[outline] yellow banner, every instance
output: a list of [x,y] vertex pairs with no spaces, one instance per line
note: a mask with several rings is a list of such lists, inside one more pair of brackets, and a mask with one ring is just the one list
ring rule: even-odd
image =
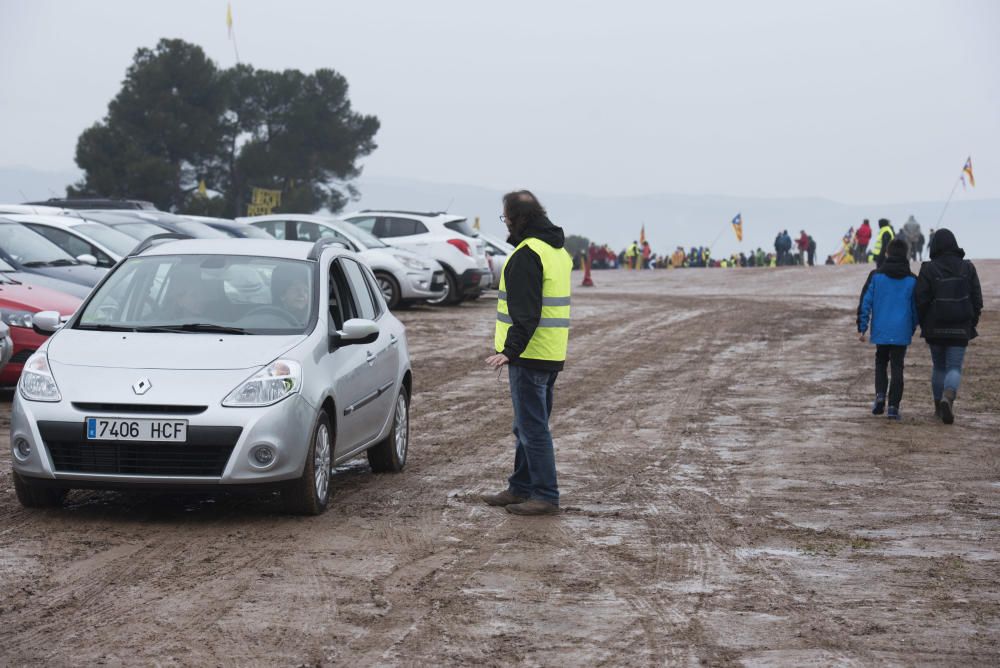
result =
[[280,205],[281,201],[281,191],[258,188],[253,188],[251,202],[247,208],[247,216],[268,215],[272,213],[274,208]]

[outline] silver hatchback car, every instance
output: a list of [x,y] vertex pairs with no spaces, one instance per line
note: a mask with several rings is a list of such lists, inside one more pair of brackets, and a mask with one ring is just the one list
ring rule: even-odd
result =
[[153,237],[118,264],[64,326],[50,312],[35,314],[35,327],[56,332],[25,364],[11,412],[12,473],[19,502],[32,507],[59,505],[69,488],[220,488],[259,485],[278,486],[288,511],[306,514],[321,514],[329,504],[331,467],[366,452],[373,471],[398,472],[405,466],[409,443],[409,407],[412,379],[405,328],[387,309],[372,272],[350,252],[321,240],[315,244],[270,240],[169,240]]

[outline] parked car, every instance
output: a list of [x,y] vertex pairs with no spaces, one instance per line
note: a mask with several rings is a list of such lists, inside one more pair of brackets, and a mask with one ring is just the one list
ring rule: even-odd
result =
[[485,244],[478,238],[476,232],[463,217],[441,213],[365,210],[344,215],[343,219],[376,236],[392,246],[405,248],[438,261],[445,271],[446,294],[430,303],[454,304],[466,299],[476,298],[492,284],[492,273],[485,252]]
[[45,201],[27,202],[26,205],[48,206],[69,209],[103,209],[126,210],[149,210],[154,211],[158,210],[152,202],[142,200],[105,198],[51,198]]
[[87,296],[91,290],[89,286],[35,273],[27,273],[16,269],[0,258],[0,282],[12,282],[18,284],[23,284],[34,287],[40,287],[74,296],[81,299]]
[[72,214],[72,211],[61,207],[57,207],[42,205],[14,204],[0,204],[0,215],[7,214],[27,214],[50,215],[61,215]]
[[[402,471],[409,448],[409,410],[412,379],[405,328],[387,309],[372,273],[354,255],[323,240],[314,244],[276,241],[224,239],[145,242],[120,263],[61,329],[54,313],[35,314],[35,327],[56,333],[25,364],[12,408],[11,429],[13,480],[19,502],[30,507],[59,505],[69,487],[179,488],[206,491],[276,485],[289,511],[317,515],[328,506],[332,467],[366,452],[373,471]],[[264,289],[252,289],[254,277]]]
[[28,215],[21,214],[5,216],[10,220],[17,222],[41,235],[70,255],[84,263],[106,268],[111,267],[137,245],[136,239],[105,225],[82,218],[76,215]]
[[24,284],[12,279],[6,274],[0,272],[0,320],[8,330],[11,347],[8,357],[8,362],[0,371],[0,386],[13,386],[20,376],[23,364],[48,338],[48,334],[36,332],[33,328],[33,318],[36,313],[44,311],[57,312],[60,318],[67,318],[72,315],[81,303],[81,299],[68,294],[43,287]]
[[259,228],[240,221],[229,219],[201,216],[186,215],[184,217],[204,224],[225,234],[230,237],[237,238],[246,238],[273,239],[274,237],[263,230]]
[[326,216],[295,214],[275,214],[275,215],[238,219],[264,231],[274,238],[314,242],[323,238],[330,238],[357,254],[373,271],[383,296],[390,309],[415,302],[440,299],[445,294],[444,271],[436,261],[403,248],[391,247],[373,235],[354,225]]
[[114,228],[121,232],[141,241],[155,234],[170,233],[180,233],[196,238],[218,239],[229,238],[228,234],[214,229],[200,222],[169,213],[157,211],[101,211],[89,210],[79,212],[82,217]]
[[6,217],[0,217],[0,258],[16,271],[50,277],[81,286],[83,297],[107,273],[107,269],[93,266],[84,263],[70,255],[48,240],[30,229]]
[[498,237],[480,233],[480,237],[486,245],[486,253],[490,261],[491,268],[493,275],[492,287],[498,290],[504,264],[505,264],[508,257],[516,248]]

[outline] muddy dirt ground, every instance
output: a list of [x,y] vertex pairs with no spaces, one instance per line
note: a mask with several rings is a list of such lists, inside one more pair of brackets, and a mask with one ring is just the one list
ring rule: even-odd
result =
[[[901,424],[870,416],[873,349],[857,341],[852,322],[865,268],[640,272],[596,272],[596,289],[575,289],[570,360],[558,382],[554,424],[564,511],[557,518],[518,518],[477,502],[477,494],[502,489],[513,458],[507,380],[485,370],[496,306],[489,298],[451,310],[417,309],[401,313],[408,327],[416,382],[410,462],[402,475],[372,475],[362,459],[337,470],[331,510],[314,519],[283,516],[273,498],[197,497],[76,491],[62,510],[25,511],[12,493],[6,430],[0,442],[0,664],[76,665],[655,665],[1000,664],[1000,315],[1000,262],[979,262],[988,311],[969,354],[954,427],[933,420],[927,346],[917,342],[909,353]],[[1,408],[4,428],[9,414],[9,393]]]

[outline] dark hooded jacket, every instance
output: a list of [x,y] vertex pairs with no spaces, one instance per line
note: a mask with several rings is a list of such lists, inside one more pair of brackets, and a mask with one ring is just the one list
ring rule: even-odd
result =
[[959,247],[953,233],[945,228],[935,231],[929,250],[931,260],[922,264],[915,289],[914,296],[921,328],[921,335],[929,344],[963,346],[978,335],[976,330],[983,307],[983,300],[980,282],[974,264],[964,259],[965,251]]
[[[513,323],[509,329],[502,353],[515,365],[549,371],[563,370],[564,362],[520,358],[535,332],[541,318],[543,285],[543,270],[541,258],[528,246],[524,246],[511,255],[503,270],[503,274],[507,298],[508,313]],[[536,238],[555,248],[564,248],[564,231],[546,218],[528,225],[520,236],[510,235],[508,242],[517,247],[525,238]]]

